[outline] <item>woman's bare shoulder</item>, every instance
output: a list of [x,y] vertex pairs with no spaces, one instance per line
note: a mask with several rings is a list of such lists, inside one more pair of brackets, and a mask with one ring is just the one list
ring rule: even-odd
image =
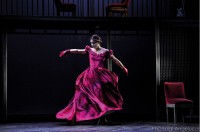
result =
[[102,46],[102,50],[105,52],[110,50],[103,47]]

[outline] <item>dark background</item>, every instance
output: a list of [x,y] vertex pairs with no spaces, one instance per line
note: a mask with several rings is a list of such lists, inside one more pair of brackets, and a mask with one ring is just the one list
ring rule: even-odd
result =
[[[89,66],[88,55],[69,55],[68,57],[60,58],[57,56],[61,50],[72,48],[84,48],[86,44],[89,44],[89,36],[47,35],[9,35],[8,38],[8,115],[14,115],[23,114],[27,115],[34,114],[54,114],[66,106],[74,94],[74,86],[76,78],[79,74]],[[122,61],[125,66],[129,69],[129,76],[127,77],[118,66],[113,63],[113,71],[117,73],[119,77],[119,88],[124,98],[124,113],[143,114],[148,114],[155,113],[155,55],[154,40],[153,36],[126,36],[119,38],[116,36],[111,38],[112,44],[113,42],[112,48],[116,57]],[[102,35],[104,43],[106,43],[105,37]]]
[[[1,62],[1,78],[2,87],[1,92],[1,117],[6,117],[9,121],[16,120],[17,121],[26,119],[55,120],[55,114],[66,106],[74,94],[74,86],[77,76],[89,66],[88,55],[72,55],[62,58],[58,57],[60,51],[72,48],[84,48],[88,45],[91,34],[96,33],[102,37],[103,41],[102,47],[107,48],[108,32],[110,36],[111,48],[114,52],[114,55],[129,69],[129,77],[125,76],[120,68],[113,63],[112,69],[119,77],[119,89],[124,99],[123,111],[113,113],[113,118],[118,116],[122,119],[141,120],[157,120],[166,121],[165,106],[165,101],[163,87],[163,82],[168,81],[183,81],[185,84],[186,96],[194,101],[194,117],[199,118],[199,0],[186,1],[185,6],[185,12],[186,16],[180,18],[176,17],[177,4],[173,1],[163,0],[153,0],[149,1],[143,0],[138,0],[132,1],[128,11],[128,18],[122,18],[118,15],[111,19],[110,27],[100,27],[107,25],[101,22],[106,19],[104,6],[110,3],[115,2],[120,2],[120,0],[103,0],[98,3],[93,3],[89,5],[95,7],[99,4],[100,8],[90,9],[86,0],[77,11],[76,17],[71,17],[71,13],[61,13],[60,17],[56,16],[56,10],[52,0],[38,0],[34,1],[20,0],[0,0],[0,16],[1,46],[2,52],[6,52],[4,46],[7,42],[7,97],[4,91],[5,89],[4,83],[5,59],[2,53]],[[156,26],[159,26],[159,46],[156,42],[158,39],[155,33],[157,30]],[[7,110],[5,110],[5,95],[7,98]],[[71,2],[77,4],[78,0],[68,0]],[[93,28],[90,21],[88,25],[86,20],[92,20]],[[124,20],[133,20],[130,22],[124,22]],[[71,25],[66,27],[68,21]],[[160,68],[160,73],[155,72]],[[159,54],[155,53],[159,48]],[[159,68],[157,62],[160,57],[159,64]],[[137,22],[142,19],[143,23]],[[8,38],[5,42],[5,36]],[[151,25],[152,22],[156,24]]]

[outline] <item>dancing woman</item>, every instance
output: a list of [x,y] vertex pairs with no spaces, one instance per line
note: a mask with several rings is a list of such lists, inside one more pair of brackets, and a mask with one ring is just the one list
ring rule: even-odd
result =
[[128,71],[126,67],[113,55],[113,51],[105,48],[101,47],[102,40],[99,35],[95,34],[91,36],[90,41],[92,47],[86,45],[85,49],[68,49],[60,52],[59,57],[67,56],[69,54],[88,54],[89,56],[90,66],[78,76],[75,85],[75,93],[73,97],[67,106],[56,114],[56,119],[65,119],[69,121],[73,121],[76,122],[95,119],[99,119],[103,116],[113,111],[122,110],[123,99],[118,89],[118,76],[113,72],[105,68],[106,61],[109,57],[115,63],[128,75]]

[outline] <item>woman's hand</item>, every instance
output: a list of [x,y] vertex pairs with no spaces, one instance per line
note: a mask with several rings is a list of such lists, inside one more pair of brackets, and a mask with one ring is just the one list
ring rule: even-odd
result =
[[123,71],[128,77],[128,69],[125,67],[123,67]]
[[68,50],[61,51],[59,55],[59,57],[61,57],[65,56],[70,53],[70,52],[69,48]]

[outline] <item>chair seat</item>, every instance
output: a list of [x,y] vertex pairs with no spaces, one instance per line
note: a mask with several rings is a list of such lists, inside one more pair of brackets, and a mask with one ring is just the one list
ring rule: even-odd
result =
[[110,7],[110,10],[117,12],[127,12],[127,8],[117,7]]
[[117,4],[112,4],[107,6],[106,9],[114,12],[127,12],[127,7],[122,4],[115,3]]
[[193,101],[185,98],[175,98],[171,99],[168,99],[168,104],[172,104],[181,103],[193,103]]

